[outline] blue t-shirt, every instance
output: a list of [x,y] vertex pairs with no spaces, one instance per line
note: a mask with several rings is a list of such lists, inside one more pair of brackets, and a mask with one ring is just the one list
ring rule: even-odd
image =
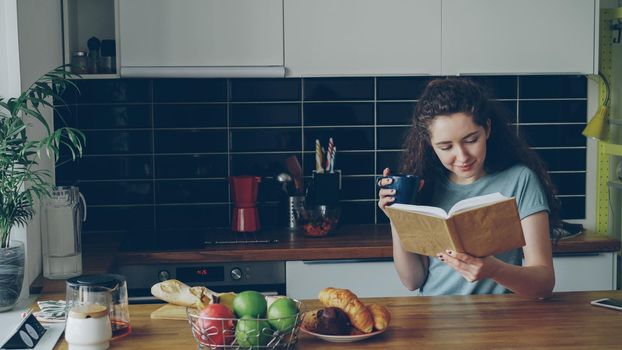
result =
[[[425,204],[442,208],[447,211],[457,202],[467,198],[499,192],[505,196],[516,198],[520,219],[541,211],[549,211],[546,194],[536,174],[525,165],[515,165],[507,169],[496,173],[487,174],[470,184],[456,184],[446,179],[439,180],[435,184],[431,201]],[[481,280],[476,282],[468,282],[462,275],[433,256],[429,258],[430,265],[427,279],[419,290],[420,295],[459,295],[482,294],[502,294],[507,292],[507,289],[490,279]],[[495,257],[507,263],[522,266],[521,248],[495,255]]]

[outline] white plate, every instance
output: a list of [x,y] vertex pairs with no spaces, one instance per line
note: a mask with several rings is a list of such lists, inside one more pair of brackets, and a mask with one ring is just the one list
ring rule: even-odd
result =
[[386,330],[377,331],[369,333],[357,335],[328,335],[312,332],[308,330],[301,326],[300,329],[303,332],[319,338],[326,341],[338,343],[345,343],[354,342],[366,339],[382,333]]

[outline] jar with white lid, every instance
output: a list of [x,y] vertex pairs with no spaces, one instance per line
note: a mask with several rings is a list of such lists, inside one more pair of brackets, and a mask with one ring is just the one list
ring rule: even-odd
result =
[[73,53],[72,51],[71,62],[71,69],[72,73],[80,74],[84,74],[88,72],[87,67],[87,53],[84,51],[74,51]]
[[80,304],[72,307],[69,312],[67,317],[65,333],[65,340],[67,341],[69,350],[104,350],[109,348],[112,332],[109,316],[109,312],[107,307],[99,304]]

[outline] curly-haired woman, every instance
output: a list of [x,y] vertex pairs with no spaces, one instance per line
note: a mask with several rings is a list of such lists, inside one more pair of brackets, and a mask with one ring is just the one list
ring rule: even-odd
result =
[[[416,105],[412,126],[405,141],[400,169],[402,173],[415,174],[426,181],[418,197],[418,203],[440,207],[446,210],[462,199],[498,192],[508,197],[516,198],[526,245],[522,248],[491,256],[479,258],[450,250],[439,252],[436,257],[429,257],[404,251],[393,228],[393,255],[397,272],[403,284],[410,290],[419,290],[420,295],[471,294],[485,294],[513,292],[525,296],[544,298],[551,294],[555,281],[549,230],[550,221],[557,221],[558,204],[554,188],[541,160],[516,133],[494,101],[490,100],[483,88],[470,80],[453,78],[432,81],[427,85]],[[394,201],[394,189],[380,189],[378,205],[382,210]],[[381,185],[386,185],[392,179],[383,177]],[[391,174],[387,167],[382,175]]]

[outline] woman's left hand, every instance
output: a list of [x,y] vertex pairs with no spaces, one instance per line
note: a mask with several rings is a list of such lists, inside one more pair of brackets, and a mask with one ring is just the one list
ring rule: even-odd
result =
[[437,254],[437,258],[461,274],[464,278],[470,282],[474,282],[488,278],[492,278],[499,265],[500,261],[493,256],[490,256],[482,258],[478,258],[465,253],[459,253],[451,250],[447,250],[444,252]]

